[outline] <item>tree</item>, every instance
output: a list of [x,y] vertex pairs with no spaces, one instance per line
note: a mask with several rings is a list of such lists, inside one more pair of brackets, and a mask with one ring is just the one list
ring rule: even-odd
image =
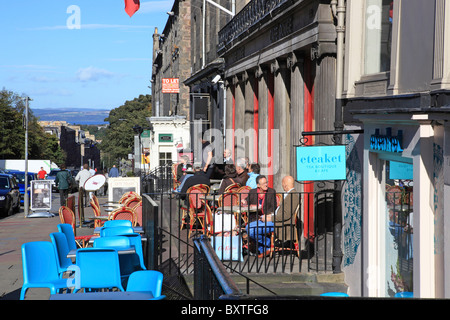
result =
[[[140,126],[145,129],[149,124],[146,118],[151,116],[152,100],[150,95],[141,95],[137,98],[136,98],[131,101],[127,101],[121,106],[110,111],[109,117],[104,120],[110,123],[106,130],[105,135],[99,147],[101,151],[109,154],[108,159],[112,160],[111,162],[115,164],[114,160],[127,158],[128,154],[133,152],[135,131],[134,133],[133,126]],[[107,166],[111,166],[110,162]]]
[[[0,93],[0,159],[25,159],[25,138],[24,117],[25,109],[24,96],[20,96],[14,92],[3,89]],[[28,159],[48,159],[54,162],[59,163],[64,162],[65,158],[65,154],[59,146],[57,137],[45,133],[41,126],[38,124],[38,120],[29,108],[28,137]]]

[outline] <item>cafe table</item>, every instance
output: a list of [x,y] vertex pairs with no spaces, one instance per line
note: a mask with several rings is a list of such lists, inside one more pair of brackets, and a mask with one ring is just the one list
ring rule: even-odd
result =
[[[131,246],[127,248],[121,248],[117,250],[118,254],[121,255],[128,254],[132,254],[136,253],[136,251],[134,246]],[[73,249],[68,252],[67,257],[68,258],[72,260],[74,262],[76,258],[76,255],[77,249]]]
[[[134,226],[136,227],[132,227],[135,233],[143,234],[144,232],[143,227],[141,226]],[[93,234],[95,235],[99,235],[100,234],[100,230],[104,227],[96,227],[94,230]]]
[[85,292],[76,293],[50,294],[50,300],[152,300],[154,297],[151,291],[115,291],[113,292],[93,292],[83,293]]

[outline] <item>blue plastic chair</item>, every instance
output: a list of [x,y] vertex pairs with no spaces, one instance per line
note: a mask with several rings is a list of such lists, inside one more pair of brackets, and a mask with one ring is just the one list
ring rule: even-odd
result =
[[67,254],[69,253],[69,248],[67,239],[64,233],[58,232],[49,234],[54,248],[57,261],[58,272],[61,278],[65,272],[67,272],[68,267],[72,265],[72,262],[70,258],[67,258]]
[[118,227],[103,227],[100,231],[100,235],[101,237],[112,236],[122,235],[129,234],[134,234],[135,232],[132,227],[120,226],[116,226]]
[[103,227],[132,227],[132,222],[128,220],[107,220],[109,221],[105,221]]
[[[93,246],[95,248],[113,248],[117,249],[124,248],[128,248],[131,246],[129,237],[124,236],[112,236],[108,237],[100,237],[95,239]],[[136,269],[133,262],[133,258],[128,255],[119,255],[119,261],[121,277],[126,279],[132,272],[136,271]]]
[[345,293],[341,292],[326,292],[328,293],[324,293],[320,294],[320,296],[331,297],[349,297],[349,295]]
[[127,289],[126,291],[142,291],[146,292],[151,291],[153,295],[155,300],[160,300],[166,298],[166,295],[161,295],[163,279],[163,275],[161,272],[153,270],[146,270],[144,271],[137,271],[131,274],[128,280]]
[[69,249],[69,251],[72,250],[76,250],[77,248],[75,237],[72,226],[69,224],[58,224],[57,229],[58,227],[58,231],[65,234],[67,241]]
[[24,243],[21,247],[23,275],[23,284],[20,295],[20,300],[24,300],[26,292],[30,288],[49,288],[51,294],[56,294],[63,289],[67,288],[67,279],[61,279],[59,276],[55,251],[51,242],[41,241]]
[[132,257],[134,261],[133,263],[137,269],[146,270],[145,264],[144,263],[144,259],[142,245],[142,239],[140,234],[134,233],[132,234],[126,234],[122,235],[125,236],[130,239],[130,244],[134,246],[135,248],[136,254],[131,256]]
[[124,236],[111,236],[109,237],[100,237],[95,239],[93,245],[94,248],[117,248],[115,249],[124,248],[129,248],[130,246],[130,241],[128,237]]
[[394,296],[394,297],[399,298],[412,298],[414,297],[413,292],[397,292]]
[[78,275],[76,275],[77,279],[79,282],[79,287],[75,288],[74,292],[84,289],[108,289],[117,288],[122,291],[124,291],[121,280],[119,261],[117,250],[112,248],[81,248],[77,250],[76,259],[79,270]]

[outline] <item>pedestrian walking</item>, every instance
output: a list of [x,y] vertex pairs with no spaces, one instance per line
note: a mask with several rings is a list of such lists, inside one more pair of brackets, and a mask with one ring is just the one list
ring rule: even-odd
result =
[[59,191],[60,195],[60,205],[62,206],[66,206],[66,202],[68,197],[69,191],[72,185],[72,176],[69,171],[66,170],[66,168],[65,164],[60,165],[61,170],[56,174],[55,181],[55,183]]
[[84,189],[84,185],[87,179],[89,179],[91,177],[91,173],[90,173],[88,164],[84,164],[83,166],[83,170],[79,171],[75,178],[75,179],[79,184],[79,195],[83,196],[84,200],[84,206],[86,207],[88,203],[88,199],[87,194]]

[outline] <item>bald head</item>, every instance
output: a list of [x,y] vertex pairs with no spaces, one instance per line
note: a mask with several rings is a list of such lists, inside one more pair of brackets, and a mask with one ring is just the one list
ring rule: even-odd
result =
[[282,186],[285,191],[289,191],[290,189],[294,188],[294,178],[291,176],[285,176],[282,180]]

